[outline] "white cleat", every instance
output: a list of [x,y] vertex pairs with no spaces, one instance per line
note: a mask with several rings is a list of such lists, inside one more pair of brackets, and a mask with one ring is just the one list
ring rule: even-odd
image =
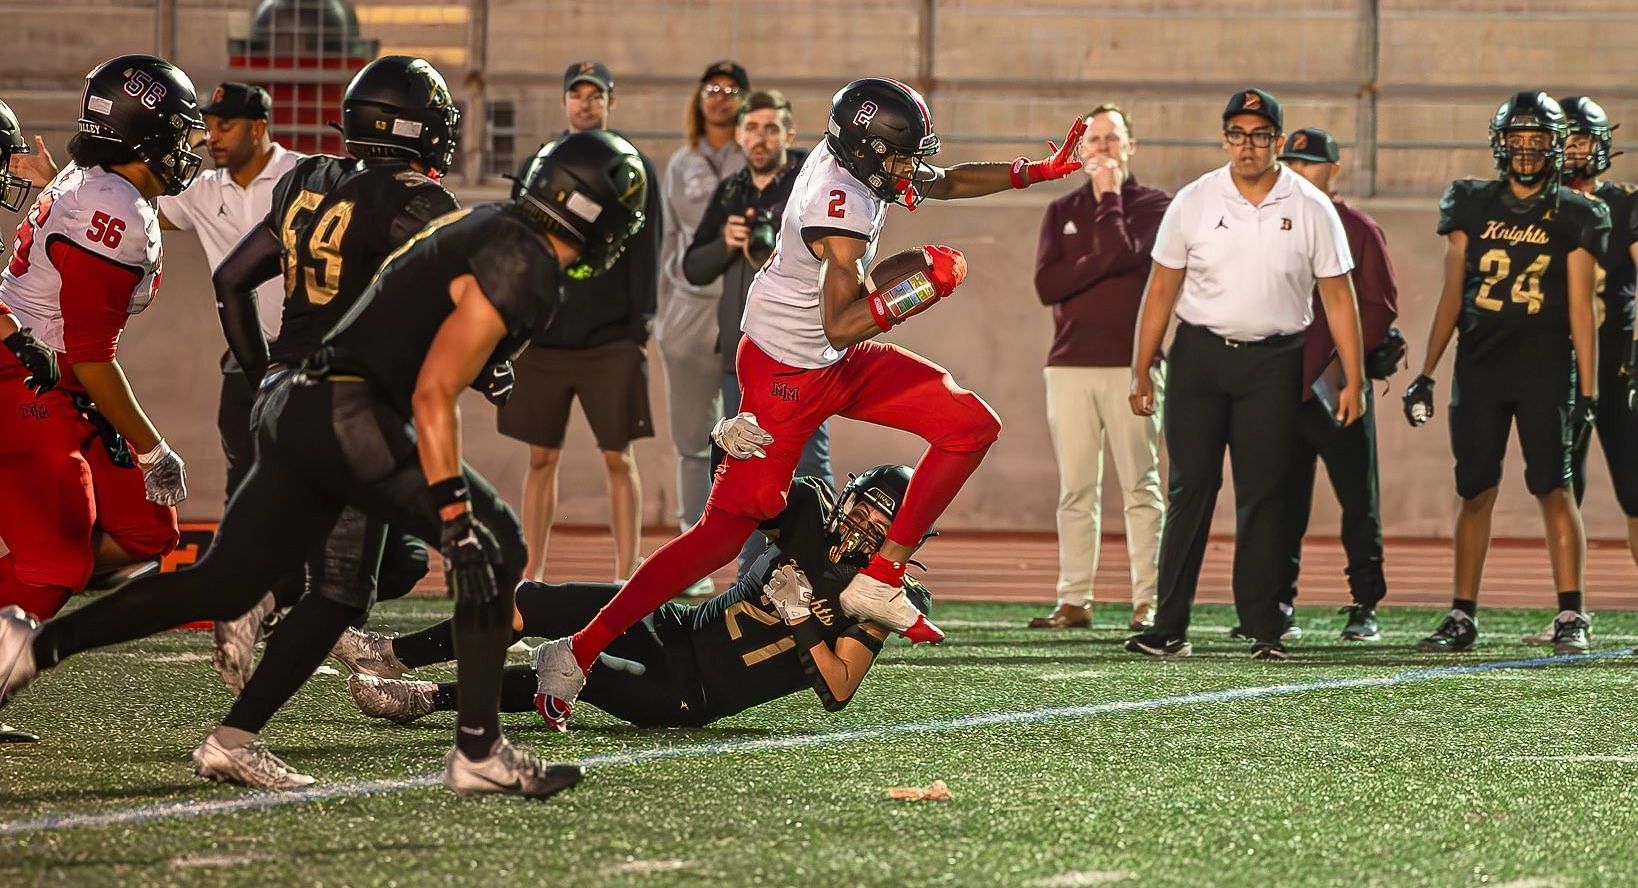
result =
[[195,774],[201,778],[259,789],[284,790],[301,788],[316,783],[314,778],[296,772],[269,750],[259,740],[235,749],[223,747],[213,736],[208,736],[192,753]]
[[711,577],[707,576],[690,585],[681,593],[684,598],[708,598],[716,594],[715,584]]
[[566,637],[547,642],[536,649],[531,659],[532,665],[537,674],[536,707],[548,727],[558,732],[567,732],[573,705],[586,682],[586,676],[581,670],[573,653],[570,638]]
[[37,674],[33,651],[33,640],[40,630],[40,623],[16,605],[0,609],[0,706],[2,706],[32,681]]
[[502,737],[489,757],[477,760],[468,759],[456,746],[446,755],[444,781],[445,787],[462,796],[495,793],[518,795],[534,798],[543,798],[576,785],[585,773],[579,765],[545,763],[530,749],[514,746]]
[[945,638],[944,633],[928,620],[924,614],[913,605],[905,594],[902,586],[893,587],[861,572],[855,574],[838,598],[844,612],[856,619],[873,621],[901,634],[913,643],[939,643]]
[[235,694],[241,692],[253,670],[255,646],[261,637],[263,621],[275,606],[275,599],[270,592],[242,615],[231,620],[216,622],[213,627],[214,643],[212,663],[228,690]]
[[349,672],[389,679],[401,679],[410,669],[397,658],[392,649],[392,638],[349,627],[337,641],[330,653],[347,668]]
[[408,724],[434,711],[434,696],[438,688],[435,682],[385,679],[370,675],[354,674],[347,678],[348,693],[362,714],[375,718],[387,719],[400,724]]

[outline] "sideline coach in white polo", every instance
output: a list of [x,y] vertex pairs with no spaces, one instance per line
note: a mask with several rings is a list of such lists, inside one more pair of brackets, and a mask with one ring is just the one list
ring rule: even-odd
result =
[[1163,421],[1170,457],[1170,494],[1159,559],[1158,607],[1154,629],[1128,639],[1127,649],[1152,656],[1181,657],[1190,653],[1187,629],[1222,474],[1224,448],[1228,447],[1238,508],[1232,586],[1240,623],[1254,637],[1253,659],[1285,659],[1277,600],[1285,556],[1283,503],[1301,399],[1304,332],[1313,319],[1312,296],[1316,283],[1347,380],[1331,397],[1339,424],[1356,422],[1364,411],[1361,332],[1350,278],[1352,261],[1344,229],[1328,195],[1274,161],[1283,144],[1283,115],[1276,99],[1260,88],[1236,92],[1223,112],[1223,147],[1230,161],[1179,190],[1160,224],[1134,351],[1131,407],[1140,416],[1155,412],[1148,369],[1160,348],[1174,310],[1180,322],[1169,356],[1168,392]]

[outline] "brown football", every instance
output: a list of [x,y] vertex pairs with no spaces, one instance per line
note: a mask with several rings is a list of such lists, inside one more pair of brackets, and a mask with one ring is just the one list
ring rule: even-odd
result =
[[930,267],[922,248],[916,247],[895,253],[879,261],[867,276],[867,290],[871,292],[883,292],[891,290],[916,274],[926,272]]

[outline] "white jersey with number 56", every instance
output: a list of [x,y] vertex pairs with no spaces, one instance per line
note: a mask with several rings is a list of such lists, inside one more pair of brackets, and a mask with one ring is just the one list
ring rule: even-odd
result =
[[869,268],[886,214],[886,204],[838,164],[827,143],[821,142],[808,156],[794,184],[781,221],[774,255],[755,277],[749,290],[740,329],[764,352],[783,364],[806,369],[820,368],[839,361],[845,350],[834,349],[824,333],[821,312],[821,265],[808,244],[829,234],[863,238],[869,242],[862,262]]

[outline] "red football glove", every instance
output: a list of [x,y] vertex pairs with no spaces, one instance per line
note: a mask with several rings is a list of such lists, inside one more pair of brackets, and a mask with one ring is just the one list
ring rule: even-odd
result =
[[965,258],[959,250],[943,245],[929,245],[921,248],[928,265],[925,271],[910,277],[886,290],[878,290],[869,294],[867,300],[873,318],[880,329],[885,331],[932,306],[936,301],[948,297],[964,280],[967,270]]
[[1060,179],[1081,168],[1083,163],[1074,157],[1077,146],[1086,129],[1084,118],[1077,118],[1060,146],[1048,140],[1047,145],[1052,154],[1047,159],[1031,162],[1025,157],[1019,157],[1013,162],[1011,172],[1013,188],[1024,188],[1039,182]]

